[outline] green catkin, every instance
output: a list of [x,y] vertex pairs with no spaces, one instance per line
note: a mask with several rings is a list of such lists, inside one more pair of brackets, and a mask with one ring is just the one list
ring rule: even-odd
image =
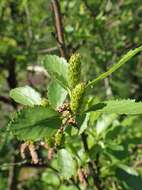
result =
[[63,131],[58,130],[56,134],[55,135],[55,144],[56,146],[60,146],[64,141],[64,135]]
[[80,80],[81,70],[81,56],[77,53],[75,54],[73,54],[70,59],[69,62],[69,66],[68,79],[70,88],[72,89],[78,84]]
[[85,85],[84,83],[81,83],[77,84],[75,88],[72,90],[71,97],[70,107],[72,112],[75,114],[78,113],[79,109],[80,110],[83,99],[83,97],[85,89]]

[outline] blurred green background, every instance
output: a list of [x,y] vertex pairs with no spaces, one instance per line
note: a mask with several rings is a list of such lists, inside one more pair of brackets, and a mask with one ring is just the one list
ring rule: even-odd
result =
[[[45,54],[55,54],[60,55],[57,43],[57,37],[55,29],[55,22],[50,0],[0,0],[0,127],[1,129],[7,125],[10,116],[16,107],[16,104],[10,100],[9,95],[10,89],[27,84],[32,86],[44,95],[46,94],[46,86],[49,79],[40,68],[40,61]],[[105,71],[112,65],[116,63],[119,58],[129,50],[142,44],[142,0],[59,0],[60,4],[66,49],[69,58],[73,52],[79,52],[82,57],[82,75],[86,81],[93,79],[101,73]],[[3,134],[0,138],[0,190],[12,190],[9,186],[9,179],[11,167],[16,171],[16,186],[12,189],[25,190],[48,190],[52,189],[69,190],[76,190],[76,187],[65,182],[58,188],[58,177],[52,174],[48,175],[53,172],[42,168],[30,168],[14,167],[8,163],[13,163],[14,155],[19,153],[14,139]],[[138,101],[142,100],[142,58],[140,54],[111,76],[95,86],[90,93],[100,99],[116,98],[132,98]],[[128,152],[128,144],[134,146],[141,143],[142,139],[142,120],[138,117],[131,117],[121,122],[122,117],[118,119],[120,130],[121,138],[116,135],[117,141],[122,143],[125,150],[121,156],[125,158],[126,163],[132,163],[136,164],[140,162],[142,158],[142,153],[141,149],[136,150],[132,153]],[[105,180],[106,186],[106,190],[130,190],[142,190],[142,180],[141,182],[142,168],[140,163],[139,170],[139,176],[128,176],[121,171],[114,174],[114,184],[111,188],[109,185],[111,178],[107,177]],[[53,184],[50,184],[50,177]],[[121,130],[122,126],[126,127]],[[118,152],[118,157],[121,155]]]

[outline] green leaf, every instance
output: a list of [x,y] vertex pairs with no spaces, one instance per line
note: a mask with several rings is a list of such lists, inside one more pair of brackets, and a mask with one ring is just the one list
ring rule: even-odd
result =
[[61,125],[61,121],[59,116],[57,112],[55,112],[52,108],[48,107],[37,106],[33,108],[25,108],[18,112],[16,117],[9,123],[8,127],[9,129],[12,133],[14,135],[20,140],[40,140],[45,138],[49,138],[54,135],[54,134],[60,126]]
[[102,117],[98,119],[96,125],[96,131],[97,135],[99,135],[105,131],[112,123],[116,118],[116,115],[114,114],[108,114],[110,115],[106,114],[105,116],[105,114],[101,116]]
[[[100,109],[98,105],[98,110],[97,110],[95,105],[89,108],[89,111],[98,111],[102,113],[111,113],[120,114],[133,115],[142,114],[142,102],[135,102],[135,100],[129,100],[131,99],[125,100],[126,99],[122,100],[113,100],[107,101],[102,103],[103,107],[101,108]],[[92,109],[95,107],[95,110]]]
[[42,62],[42,63],[47,70],[51,77],[52,78],[56,79],[66,90],[68,87],[68,75],[67,77],[68,69],[68,65],[67,61],[63,58],[59,57],[55,55],[46,55]]
[[87,110],[84,111],[87,112],[95,111],[103,109],[106,105],[106,103],[100,102],[102,103],[98,103],[92,104],[92,105],[87,107]]
[[12,89],[10,92],[10,97],[13,99],[18,103],[28,106],[40,105],[41,103],[41,97],[39,93],[29,86],[23,86],[25,87],[20,87]]
[[80,135],[87,129],[90,116],[90,113],[87,113],[85,118],[83,122],[80,127],[79,131],[79,135]]
[[65,149],[60,149],[62,150],[59,150],[58,154],[58,158],[59,170],[61,174],[61,175],[64,179],[68,179],[72,177],[73,174],[74,176],[75,166],[74,161],[70,153]]
[[52,81],[49,85],[48,90],[48,98],[49,102],[54,109],[56,109],[60,106],[62,105],[65,100],[67,95],[67,91],[56,81]]
[[59,190],[78,190],[78,188],[74,185],[61,185],[59,188]]
[[115,64],[106,72],[100,75],[100,76],[93,80],[89,82],[87,86],[86,87],[86,88],[91,87],[99,81],[107,77],[118,69],[126,63],[133,57],[138,53],[141,51],[142,51],[142,46],[141,46],[137,48],[136,48],[133,50],[131,50],[126,54]]
[[135,102],[135,100],[131,100],[127,99],[129,100],[113,100],[104,102],[106,103],[106,106],[100,111],[102,112],[109,113],[124,114],[129,115],[133,115],[142,114],[142,102]]
[[127,173],[131,175],[138,176],[138,172],[133,168],[125,165],[123,164],[119,164],[118,167],[122,169]]
[[119,169],[116,171],[116,176],[119,181],[121,181],[121,183],[123,183],[122,189],[137,190],[141,190],[142,184],[142,180],[141,175],[137,176],[135,175],[131,175],[124,171],[125,170]]
[[42,181],[46,183],[47,184],[55,186],[59,186],[60,185],[60,181],[58,175],[54,172],[52,171],[54,170],[49,169],[45,170],[45,171],[42,175]]

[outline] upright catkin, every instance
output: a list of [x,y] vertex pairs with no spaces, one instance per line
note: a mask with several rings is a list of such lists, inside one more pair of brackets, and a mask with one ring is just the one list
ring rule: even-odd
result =
[[71,95],[71,99],[70,106],[72,112],[75,114],[78,113],[81,107],[81,106],[83,99],[85,88],[85,84],[83,83],[79,83],[79,85],[78,83],[72,91]]
[[71,89],[75,88],[75,86],[79,83],[80,79],[81,71],[81,58],[80,54],[76,53],[77,54],[74,54],[70,57],[69,64],[68,77],[69,85]]

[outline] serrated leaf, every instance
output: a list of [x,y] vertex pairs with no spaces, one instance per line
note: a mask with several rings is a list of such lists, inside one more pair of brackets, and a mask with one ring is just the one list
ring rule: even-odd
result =
[[106,105],[101,111],[101,112],[108,113],[124,114],[129,115],[133,115],[142,114],[142,102],[135,102],[135,100],[110,100],[112,101],[108,101],[104,102],[106,103]]
[[23,86],[25,87],[20,87],[12,89],[10,92],[10,97],[15,101],[18,103],[28,106],[40,105],[41,103],[41,98],[40,94],[31,87],[29,86]]
[[[113,113],[118,114],[122,115],[120,114],[133,115],[142,114],[142,102],[135,102],[135,100],[129,100],[131,99],[126,100],[111,100],[100,103],[104,106],[101,108],[100,109],[98,105],[98,110],[97,110],[95,105],[91,106],[89,109],[89,111],[94,111],[98,111],[102,113]],[[95,110],[94,109],[95,107]]]
[[62,150],[59,150],[58,154],[58,158],[59,170],[61,175],[64,179],[68,179],[70,178],[74,175],[75,167],[74,165],[74,161],[70,153],[65,149],[60,149]]
[[61,125],[61,121],[59,116],[57,112],[55,112],[52,108],[48,107],[37,106],[33,108],[25,108],[18,113],[17,112],[17,116],[9,123],[9,129],[12,133],[14,135],[20,140],[40,140],[46,138],[50,138],[57,130],[60,126]]
[[67,95],[67,91],[56,81],[51,81],[51,83],[50,83],[48,88],[48,92],[47,94],[50,105],[55,109],[56,109],[60,106],[62,105],[65,100]]
[[91,87],[99,81],[107,77],[118,69],[126,63],[133,57],[138,53],[141,51],[142,51],[142,46],[141,46],[137,48],[136,48],[133,50],[131,50],[120,59],[117,63],[112,66],[109,70],[102,74],[100,76],[93,80],[89,82],[87,86],[86,87],[86,88]]
[[63,58],[59,57],[55,55],[46,55],[43,60],[42,63],[47,70],[51,77],[51,78],[56,79],[66,90],[68,86],[68,79],[67,75],[68,71],[68,65],[67,61]]

